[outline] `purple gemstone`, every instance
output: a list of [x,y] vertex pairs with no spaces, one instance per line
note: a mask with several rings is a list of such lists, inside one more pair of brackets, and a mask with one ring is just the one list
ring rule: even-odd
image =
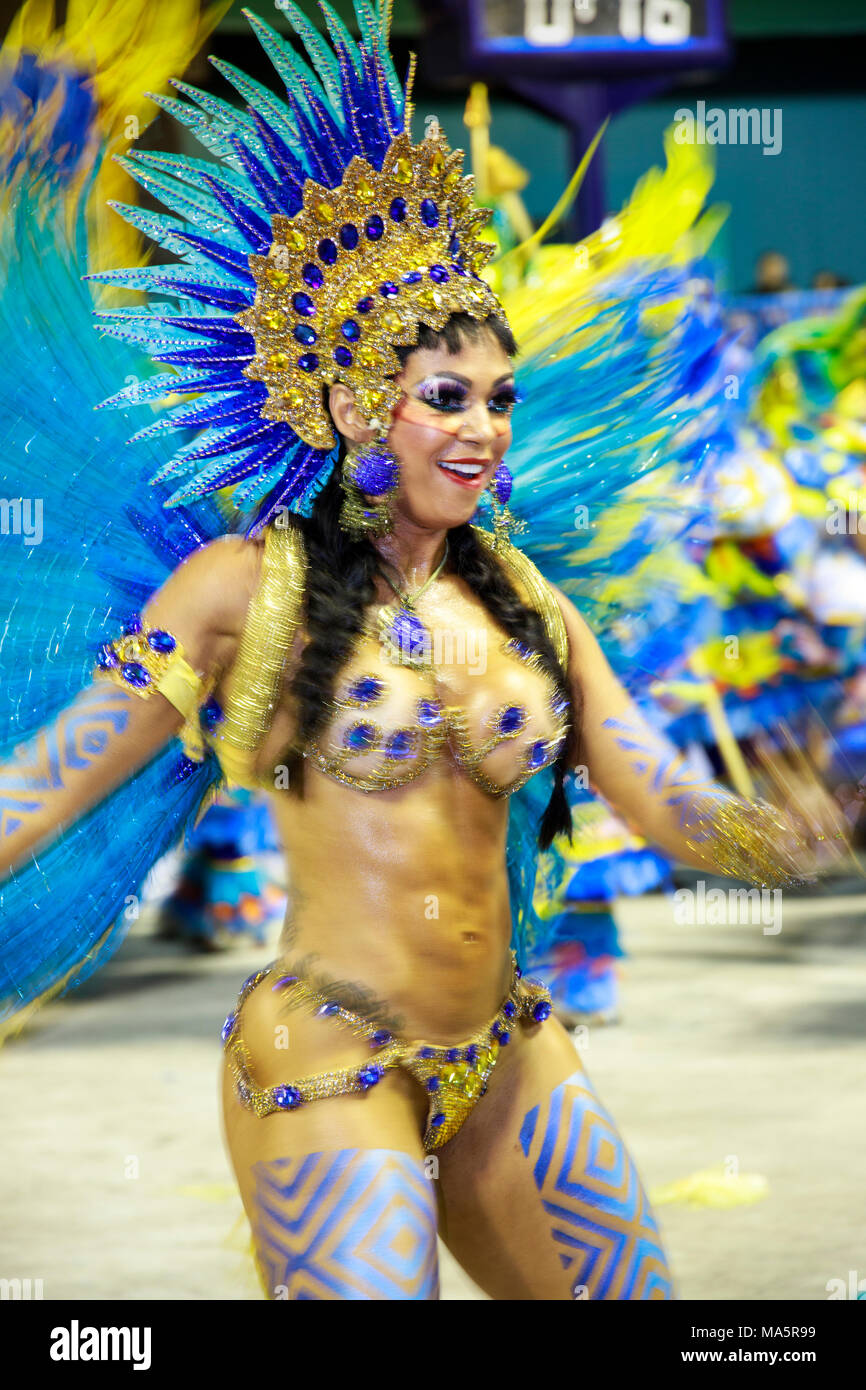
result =
[[539,740],[532,745],[527,761],[527,766],[529,770],[534,771],[541,767],[547,760],[547,751],[545,741]]
[[99,651],[96,659],[96,663],[99,668],[106,670],[116,668],[119,664],[119,658],[109,645],[105,644]]
[[478,1055],[478,1049],[476,1045],[471,1045],[466,1048],[464,1056],[466,1061],[473,1064],[477,1059]]
[[518,732],[526,723],[526,711],[520,706],[511,706],[504,710],[499,719],[498,726],[499,732],[508,735]]
[[348,691],[349,698],[359,703],[367,703],[380,699],[384,689],[384,682],[373,676],[359,677],[353,682]]
[[435,727],[442,722],[442,715],[441,706],[435,701],[428,699],[422,699],[418,702],[417,711],[417,720],[423,727]]
[[316,332],[310,325],[304,324],[297,324],[293,330],[293,335],[297,341],[306,346],[312,346],[317,340],[318,336]]
[[371,1044],[377,1047],[385,1046],[392,1041],[392,1034],[387,1029],[379,1029],[372,1035]]
[[504,1047],[509,1044],[510,1038],[510,1033],[507,1031],[502,1031],[499,1036],[499,1040],[500,1046]]
[[324,264],[331,265],[335,264],[338,258],[338,251],[335,242],[330,238],[325,238],[318,243],[317,252],[319,258]]
[[452,262],[451,269],[452,273],[465,278],[467,273],[464,267],[455,261],[456,262]]
[[440,1112],[434,1115],[431,1120],[431,1125],[438,1128],[440,1126],[445,1122],[446,1118],[445,1114]]
[[298,1089],[289,1085],[283,1085],[273,1088],[272,1093],[273,1102],[280,1108],[290,1110],[298,1107],[302,1102],[302,1096]]
[[431,1059],[435,1057],[435,1049],[426,1046],[421,1048],[417,1054],[419,1058],[426,1059]]
[[404,273],[401,277],[402,281],[407,284],[414,284],[420,282],[423,278],[422,272],[418,270],[413,270]]
[[302,274],[304,281],[310,288],[315,289],[321,288],[324,282],[324,276],[320,267],[311,261],[303,265]]
[[380,497],[396,484],[398,477],[398,464],[393,455],[383,449],[372,449],[359,457],[355,467],[354,480],[360,491],[370,496]]
[[259,972],[253,972],[244,982],[241,988],[242,993],[252,987],[259,980]]
[[371,297],[366,297],[357,302],[356,308],[360,314],[367,314],[374,308],[376,300]]
[[121,665],[120,672],[123,678],[131,685],[137,688],[143,688],[151,683],[151,679],[150,675],[142,665],[136,662],[126,662]]
[[450,278],[448,270],[440,264],[436,264],[431,266],[429,274],[431,279],[438,283],[446,283]]
[[460,251],[460,244],[459,239],[456,234],[451,236],[449,243],[448,250],[449,255],[453,258],[459,257]]
[[357,247],[359,240],[358,228],[349,222],[341,227],[339,235],[342,246],[347,250],[352,250]]
[[389,212],[390,218],[396,222],[401,222],[405,220],[407,213],[407,205],[406,200],[401,197],[395,197],[390,204]]
[[362,1067],[357,1074],[357,1079],[362,1088],[366,1090],[377,1084],[381,1080],[384,1075],[384,1068],[379,1063],[369,1063]]
[[424,625],[415,614],[405,609],[401,609],[389,627],[388,633],[394,645],[402,652],[413,658],[422,654],[428,645],[428,633]]
[[344,746],[355,752],[364,752],[374,747],[377,740],[374,728],[368,724],[358,724],[345,733],[343,739]]
[[415,755],[415,747],[414,730],[399,730],[389,736],[383,750],[386,757],[393,760],[404,760]]
[[543,1022],[549,1017],[552,1011],[552,1006],[548,1000],[544,999],[537,1002],[532,1009],[532,1017],[537,1022]]
[[141,631],[142,624],[139,616],[135,615],[122,624],[121,631],[122,635],[138,635]]
[[434,1076],[428,1079],[426,1083],[426,1089],[430,1092],[434,1092],[438,1090],[440,1085],[439,1078]]
[[339,1013],[340,1009],[339,1003],[334,1001],[328,1001],[317,1010],[318,1014],[325,1017],[330,1017]]
[[380,295],[387,298],[399,295],[399,288],[394,282],[384,282],[379,288]]
[[368,238],[372,240],[377,240],[382,237],[384,230],[384,223],[382,218],[379,214],[375,214],[367,220],[365,227],[365,231]]
[[352,352],[346,347],[341,345],[333,350],[333,358],[338,364],[344,367],[351,367],[353,360]]
[[516,1010],[514,1003],[510,1000],[508,1000],[503,1007],[503,1012],[507,1018],[514,1018]]
[[513,476],[510,470],[504,463],[500,463],[495,471],[493,478],[493,485],[498,503],[504,506],[508,501],[511,495],[513,483]]
[[309,296],[302,292],[294,293],[292,300],[293,306],[296,312],[306,317],[313,316],[316,312],[316,307],[314,302]]
[[298,360],[297,364],[300,370],[308,373],[317,370],[319,363],[319,357],[314,353],[308,353],[301,356]]
[[225,1043],[232,1033],[236,1023],[236,1015],[233,1013],[229,1013],[225,1020],[221,1030],[221,1040]]
[[439,221],[439,210],[437,205],[432,199],[424,199],[420,206],[421,221],[428,227],[433,228],[438,227]]
[[458,1048],[451,1048],[446,1053],[446,1060],[450,1063],[455,1063],[459,1060],[460,1054]]
[[154,650],[161,653],[168,653],[174,650],[177,644],[175,638],[169,633],[160,629],[154,629],[148,636],[147,641],[149,646]]
[[356,341],[360,338],[361,332],[361,328],[355,320],[349,319],[342,324],[341,329],[344,337],[349,341]]

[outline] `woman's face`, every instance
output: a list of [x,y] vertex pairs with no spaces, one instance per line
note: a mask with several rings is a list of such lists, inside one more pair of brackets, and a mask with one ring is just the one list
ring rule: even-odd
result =
[[388,442],[400,464],[400,482],[392,504],[396,515],[423,529],[437,530],[455,527],[469,521],[511,441],[511,415],[516,398],[511,361],[493,334],[485,331],[452,355],[445,347],[417,350],[409,356],[397,381],[405,394],[394,412]]

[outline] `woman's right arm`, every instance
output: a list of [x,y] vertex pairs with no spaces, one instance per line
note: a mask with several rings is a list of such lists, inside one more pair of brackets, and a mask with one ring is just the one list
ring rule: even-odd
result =
[[[11,759],[0,765],[0,880],[24,862],[33,850],[51,841],[149,761],[182,726],[185,718],[163,694],[155,690],[147,697],[98,677],[50,724],[16,748]],[[238,537],[224,537],[197,550],[178,567],[141,612],[146,626],[166,630],[182,645],[186,659],[206,688],[231,666],[259,573],[261,546]]]

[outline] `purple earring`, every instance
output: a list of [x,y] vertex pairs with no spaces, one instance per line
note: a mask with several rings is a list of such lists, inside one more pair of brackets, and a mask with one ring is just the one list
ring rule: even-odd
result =
[[[339,523],[354,539],[384,535],[392,529],[393,520],[390,501],[399,480],[398,460],[381,437],[369,445],[348,449],[343,465],[342,480],[345,495]],[[366,500],[371,497],[377,499],[373,504]]]
[[511,533],[524,530],[524,524],[515,519],[508,506],[513,486],[513,474],[504,462],[500,462],[488,486],[492,501],[494,534],[494,549],[504,542],[510,542]]

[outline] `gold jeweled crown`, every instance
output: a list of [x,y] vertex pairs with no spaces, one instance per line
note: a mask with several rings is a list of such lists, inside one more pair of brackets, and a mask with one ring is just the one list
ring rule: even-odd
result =
[[496,295],[479,274],[495,251],[492,244],[476,236],[491,214],[473,204],[473,177],[462,175],[463,151],[450,151],[437,125],[433,123],[419,146],[403,131],[390,143],[380,171],[361,157],[351,159],[340,187],[331,190],[309,179],[303,187],[303,208],[291,218],[277,214],[272,221],[273,241],[267,256],[251,255],[248,262],[257,286],[253,306],[237,315],[237,322],[254,336],[256,352],[244,375],[267,386],[268,398],[260,410],[266,419],[288,423],[303,441],[329,451],[337,441],[323,401],[323,388],[339,380],[353,389],[363,415],[383,428],[402,393],[390,378],[401,370],[394,346],[414,346],[421,322],[438,331],[458,311],[478,319],[505,314]]

